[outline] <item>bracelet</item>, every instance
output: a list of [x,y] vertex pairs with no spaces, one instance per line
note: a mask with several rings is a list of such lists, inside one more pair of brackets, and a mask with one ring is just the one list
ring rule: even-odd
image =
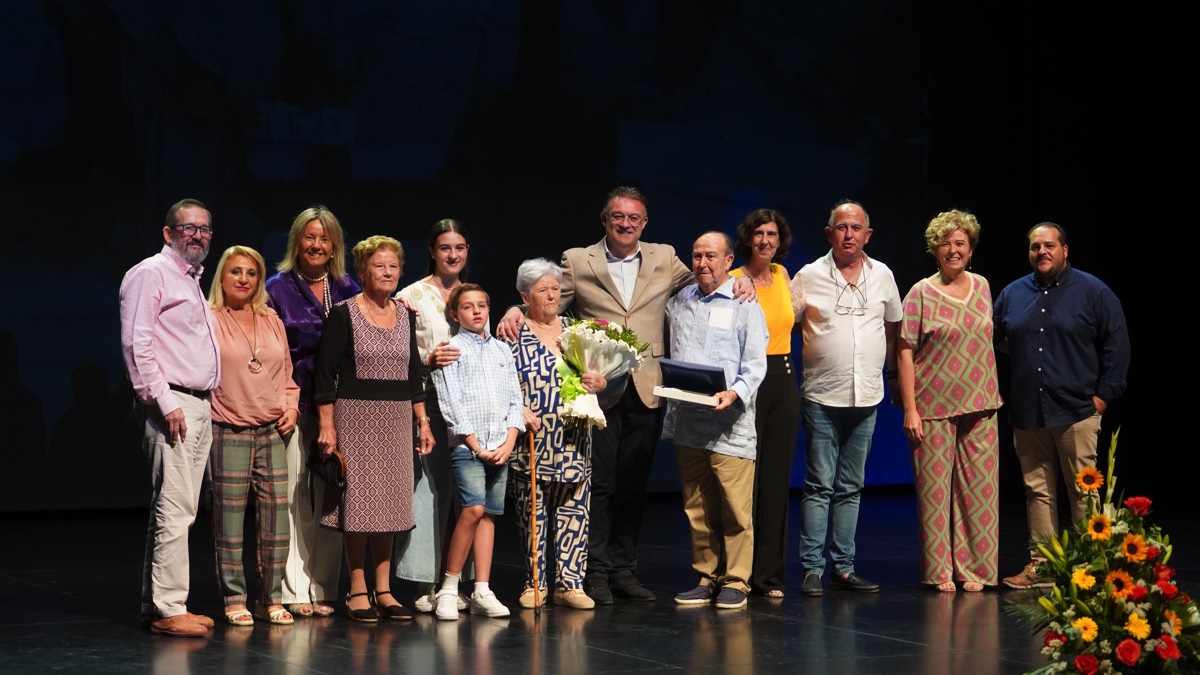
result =
[[429,416],[422,416],[417,418],[417,422],[420,423],[430,423],[431,421],[431,417]]

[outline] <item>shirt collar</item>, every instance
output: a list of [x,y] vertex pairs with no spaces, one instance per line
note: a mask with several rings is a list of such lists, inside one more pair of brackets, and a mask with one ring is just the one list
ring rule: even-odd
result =
[[[1068,261],[1064,266],[1063,270],[1056,276],[1048,288],[1057,287],[1069,283],[1073,273],[1073,269]],[[1030,278],[1032,285],[1039,291],[1044,290],[1037,278],[1036,273],[1031,273]]]
[[639,240],[636,250],[629,256],[625,258],[618,257],[611,252],[607,244],[607,236],[605,236],[603,240],[603,245],[606,256],[607,262],[630,262],[637,259],[641,254],[641,246]]
[[160,253],[166,257],[183,273],[193,277],[198,280],[202,274],[204,269],[202,265],[193,266],[184,259],[181,255],[168,245],[165,245]]
[[457,327],[458,332],[457,334],[468,340],[483,343],[494,338],[485,332],[485,336],[481,336],[471,331],[464,330],[460,327]]
[[[874,264],[873,260],[863,251],[859,250],[864,262],[864,266],[868,269],[872,269]],[[831,268],[836,269],[836,263],[833,257],[832,249],[830,249],[824,258],[823,258]]]
[[733,289],[735,278],[730,275],[726,280],[711,293],[706,296],[697,284],[697,292],[702,299],[711,298],[717,296],[721,296],[727,298],[734,298]]

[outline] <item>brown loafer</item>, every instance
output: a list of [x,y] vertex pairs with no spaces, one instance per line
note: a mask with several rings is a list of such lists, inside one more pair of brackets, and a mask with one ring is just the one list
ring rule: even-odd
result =
[[[203,628],[212,628],[215,624],[214,620],[208,616],[195,614],[189,612],[185,615]],[[150,627],[158,618],[153,614],[142,614],[141,619],[143,627]]]
[[206,637],[207,629],[194,621],[187,614],[170,617],[162,618],[151,623],[149,628],[152,632],[164,635],[178,637]]

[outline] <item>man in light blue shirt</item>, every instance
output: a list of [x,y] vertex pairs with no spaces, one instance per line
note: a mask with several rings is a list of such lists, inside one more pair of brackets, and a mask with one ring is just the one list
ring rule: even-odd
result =
[[691,259],[696,283],[683,288],[667,305],[672,357],[678,360],[722,367],[729,389],[717,393],[718,404],[712,408],[688,402],[670,401],[664,421],[663,437],[675,442],[686,515],[690,523],[693,567],[699,577],[699,586],[674,597],[678,605],[714,604],[720,609],[734,609],[746,606],[753,555],[752,510],[756,441],[754,397],[766,374],[768,330],[763,312],[758,303],[741,303],[735,299],[729,271],[733,261],[733,241],[722,232],[706,232],[695,242]]

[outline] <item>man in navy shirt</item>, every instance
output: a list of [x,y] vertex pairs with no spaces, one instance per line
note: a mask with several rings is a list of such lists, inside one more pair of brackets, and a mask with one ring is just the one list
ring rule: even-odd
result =
[[[1057,504],[1058,466],[1062,468],[1069,495],[1072,520],[1080,519],[1086,508],[1073,478],[1082,468],[1096,466],[1096,450],[1102,415],[1110,402],[1122,395],[1131,352],[1122,307],[1113,292],[1097,278],[1068,265],[1067,234],[1062,226],[1046,221],[1029,230],[1029,259],[1034,272],[1006,286],[995,302],[994,314],[997,348],[1011,355],[1011,391],[1006,401],[1014,431],[1014,443],[1023,474],[1031,539],[1058,534]],[[1031,551],[1032,560],[1019,574],[1003,579],[1006,586],[1019,589],[1052,586],[1054,581],[1038,577],[1036,570],[1041,560],[1035,550]]]

